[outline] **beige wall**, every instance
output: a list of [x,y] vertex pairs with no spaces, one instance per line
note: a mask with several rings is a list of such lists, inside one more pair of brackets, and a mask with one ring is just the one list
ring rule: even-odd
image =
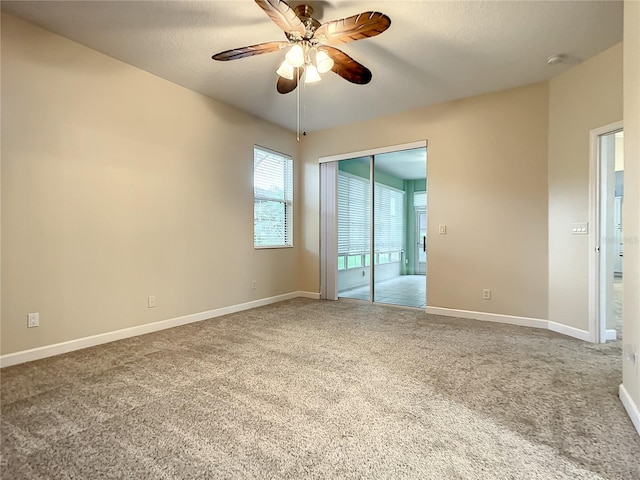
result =
[[[428,140],[428,202],[429,208],[428,305],[546,319],[547,315],[547,140],[548,94],[546,82],[501,92],[464,99],[311,134],[303,140],[304,171],[304,216],[315,221],[305,222],[303,235],[304,250],[300,265],[301,289],[315,291],[319,289],[318,217],[319,201],[318,157],[364,150],[422,140]],[[482,300],[482,288],[492,288],[492,301]],[[447,224],[447,235],[437,235],[438,224]]]
[[[2,14],[2,354],[9,353],[236,304],[297,290],[296,265],[299,249],[253,250],[253,229],[252,176],[254,143],[298,156],[298,145],[291,133],[10,16]],[[40,328],[26,329],[26,313],[40,312]],[[157,296],[157,308],[147,309],[147,295]],[[257,280],[257,291],[250,290],[252,279]]]
[[[624,297],[623,342],[627,347],[626,349],[640,354],[640,1],[624,1],[624,88],[625,196],[623,215],[625,243],[624,260]],[[623,362],[623,383],[636,407],[636,412],[640,411],[640,366],[637,362],[635,367],[626,356]]]
[[549,82],[549,293],[549,320],[587,331],[589,327],[588,322],[588,236],[571,235],[571,223],[589,221],[589,130],[622,120],[622,43],[606,51],[556,77]]

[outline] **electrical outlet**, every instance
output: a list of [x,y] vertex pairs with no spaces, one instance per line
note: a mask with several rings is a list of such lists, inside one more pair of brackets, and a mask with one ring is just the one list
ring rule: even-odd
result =
[[486,300],[490,300],[491,298],[491,290],[489,289],[483,289],[482,296],[483,299]]
[[154,308],[156,305],[156,297],[154,296],[148,296],[148,308]]
[[37,313],[28,313],[28,328],[32,328],[40,326],[39,325],[39,313],[35,312]]
[[257,284],[256,280],[254,280],[251,282],[251,286],[252,290],[256,290],[257,286]]

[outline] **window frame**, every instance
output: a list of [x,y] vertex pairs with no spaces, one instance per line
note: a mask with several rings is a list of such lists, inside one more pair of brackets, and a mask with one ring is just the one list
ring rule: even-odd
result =
[[[294,191],[295,187],[294,176],[294,168],[292,156],[258,145],[254,145],[253,166],[253,211],[254,215],[253,234],[253,245],[255,250],[290,248],[294,248]],[[280,244],[276,243],[272,244],[257,244],[256,230],[256,206],[260,202],[274,202],[281,203],[284,208],[284,222],[285,228],[283,242]],[[282,177],[284,189],[282,196],[272,195],[256,192],[256,172],[257,152],[260,151],[267,156],[272,156],[282,161],[283,170]]]

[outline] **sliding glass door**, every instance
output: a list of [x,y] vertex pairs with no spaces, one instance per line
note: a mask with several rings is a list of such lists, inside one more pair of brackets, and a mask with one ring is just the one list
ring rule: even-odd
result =
[[[415,242],[420,241],[419,234],[423,232],[426,241],[426,205],[422,205],[422,217],[418,218],[415,203],[416,195],[426,200],[426,148],[409,150],[339,161],[337,178],[338,246],[337,264],[338,272],[338,297],[418,307],[426,307],[426,253],[416,251]],[[424,228],[416,232],[416,221],[421,222]]]

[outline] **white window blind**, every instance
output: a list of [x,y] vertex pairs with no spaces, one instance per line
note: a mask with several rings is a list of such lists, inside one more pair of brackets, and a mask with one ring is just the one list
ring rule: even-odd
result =
[[426,207],[426,192],[415,192],[414,195],[414,207],[418,208],[419,207]]
[[[338,255],[344,255],[365,254],[371,252],[370,239],[371,195],[370,183],[368,179],[349,174],[345,172],[339,171],[338,176]],[[405,192],[377,183],[374,190],[375,216],[375,227],[374,231],[375,253],[386,252],[404,251],[405,237]]]
[[404,192],[378,183],[376,182],[374,196],[374,243],[376,253],[383,252],[389,252],[404,251],[405,225],[405,217]]
[[362,254],[370,252],[370,234],[371,200],[369,181],[363,178],[347,174],[339,170],[338,179],[338,254]]
[[289,247],[293,245],[293,163],[291,157],[256,146],[254,150],[254,246],[258,248],[281,247]]

